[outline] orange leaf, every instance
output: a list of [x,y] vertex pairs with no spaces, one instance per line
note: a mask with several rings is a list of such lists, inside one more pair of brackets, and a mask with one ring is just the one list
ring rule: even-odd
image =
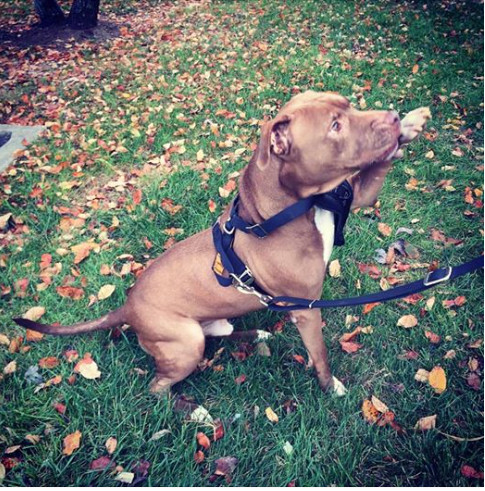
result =
[[303,365],[307,364],[306,363],[304,357],[300,355],[293,355],[293,359],[299,363]]
[[74,300],[78,300],[82,298],[84,294],[84,290],[80,288],[73,287],[67,286],[60,286],[56,288],[57,293],[61,296],[65,298],[70,298]]
[[427,339],[428,338],[431,343],[436,344],[440,343],[442,337],[430,331],[425,331],[425,335]]
[[446,389],[447,383],[445,371],[440,367],[436,365],[431,371],[429,375],[428,381],[431,387],[433,387],[436,393],[439,394],[443,393]]
[[217,418],[214,422],[214,428],[213,441],[215,441],[219,440],[223,437],[225,433],[224,431],[224,427],[221,420]]
[[199,464],[203,462],[205,460],[205,456],[203,452],[199,450],[194,455],[194,459],[195,463]]
[[132,197],[134,205],[139,205],[142,199],[142,193],[141,189],[135,189],[132,194]]
[[419,69],[419,65],[417,64],[415,64],[412,68],[412,73],[415,74],[417,73]]
[[367,399],[363,401],[362,406],[362,411],[364,419],[368,422],[372,424],[376,423],[378,421],[379,417],[379,413],[375,407],[370,400]]
[[42,333],[28,329],[26,331],[26,340],[30,342],[36,342],[41,340],[44,336]]
[[362,313],[365,314],[367,314],[372,311],[375,307],[379,305],[379,302],[375,302],[375,303],[366,304],[364,305]]
[[50,356],[52,357],[45,357],[39,360],[38,365],[42,368],[53,368],[59,365],[59,361],[56,357]]
[[341,337],[339,341],[342,343],[343,342],[347,342],[351,341],[362,331],[362,327],[358,326],[352,332],[348,333],[344,333]]
[[82,434],[78,429],[75,432],[66,436],[63,441],[63,455],[68,455],[66,456],[72,455],[73,452],[80,447],[80,443]]
[[346,352],[347,353],[354,353],[358,351],[363,345],[359,343],[355,342],[344,342],[340,342],[342,350]]
[[198,432],[196,436],[197,441],[198,445],[202,447],[206,450],[209,449],[210,445],[210,441],[208,437],[202,432]]

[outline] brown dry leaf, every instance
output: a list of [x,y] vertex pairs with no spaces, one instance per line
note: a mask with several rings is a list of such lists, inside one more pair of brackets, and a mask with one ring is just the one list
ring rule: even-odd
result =
[[115,285],[108,284],[103,286],[99,289],[97,296],[99,300],[103,300],[108,298],[112,295],[115,290]]
[[278,423],[279,421],[279,419],[276,413],[269,407],[268,406],[265,410],[266,417],[272,422],[274,423]]
[[73,452],[80,447],[80,443],[82,434],[78,429],[75,432],[68,435],[63,439],[63,455],[68,455],[66,456],[72,455]]
[[452,349],[450,351],[449,349],[443,357],[445,359],[452,359],[456,357],[456,351]]
[[441,341],[441,336],[440,336],[436,334],[431,331],[425,331],[425,335],[428,340],[433,344],[439,344]]
[[36,306],[29,309],[22,317],[26,319],[33,321],[37,321],[41,317],[43,316],[46,310],[45,307],[40,306]]
[[378,225],[378,231],[385,237],[389,237],[392,233],[392,229],[388,224],[381,222],[379,222]]
[[418,420],[414,428],[417,430],[425,431],[436,428],[436,424],[437,414],[421,418]]
[[414,315],[410,314],[402,316],[399,320],[398,319],[397,326],[406,328],[410,328],[414,327],[418,324],[418,320],[417,319]]
[[371,402],[375,408],[375,409],[381,413],[387,413],[389,410],[388,406],[376,397],[377,396],[372,395],[371,400]]
[[60,286],[56,288],[57,293],[61,296],[65,298],[70,298],[74,300],[78,300],[82,298],[84,294],[84,290],[80,288],[67,286]]
[[238,463],[238,459],[234,457],[223,457],[215,460],[216,468],[214,474],[219,476],[223,476],[230,475],[234,470]]
[[445,372],[442,367],[436,366],[430,371],[428,381],[431,387],[433,387],[436,393],[440,394],[446,390],[447,381]]
[[354,353],[356,352],[363,347],[363,345],[359,343],[351,341],[349,342],[342,342],[341,340],[340,344],[343,351],[350,354],[350,353]]
[[9,346],[10,344],[10,339],[4,334],[0,334],[0,345]]
[[28,434],[25,436],[25,440],[34,445],[38,443],[39,442],[41,438],[39,435]]
[[362,327],[358,326],[353,331],[349,333],[345,333],[340,337],[339,342],[348,342],[353,340],[356,336],[362,332]]
[[78,264],[88,257],[91,251],[91,250],[95,249],[99,247],[99,245],[92,242],[84,242],[70,247],[71,251],[75,254],[74,264]]
[[86,353],[83,358],[78,362],[74,368],[74,372],[78,373],[82,376],[87,379],[95,379],[100,377],[101,373],[98,369],[97,365],[91,357],[91,353]]
[[113,437],[110,437],[106,440],[105,445],[105,446],[109,455],[112,455],[115,451],[117,447],[117,439]]
[[9,345],[8,350],[11,353],[15,353],[19,351],[21,346],[23,342],[23,337],[21,336],[17,336],[11,340]]
[[375,407],[370,400],[367,399],[363,401],[362,406],[362,411],[364,419],[368,422],[372,424],[376,423],[378,421],[379,417],[379,413]]
[[48,357],[45,357],[39,360],[38,364],[40,368],[54,368],[58,366],[60,362],[59,361],[56,357],[52,356]]

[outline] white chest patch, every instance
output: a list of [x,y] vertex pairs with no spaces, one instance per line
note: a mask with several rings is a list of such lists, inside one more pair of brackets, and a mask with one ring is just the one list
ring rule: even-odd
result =
[[315,216],[314,218],[315,224],[322,237],[323,245],[323,259],[326,267],[327,266],[333,249],[335,229],[334,218],[334,214],[330,211],[319,208],[315,208]]

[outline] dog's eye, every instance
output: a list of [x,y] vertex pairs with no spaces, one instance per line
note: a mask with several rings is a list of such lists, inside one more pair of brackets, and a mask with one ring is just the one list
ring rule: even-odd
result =
[[335,131],[336,132],[340,131],[341,127],[341,123],[339,121],[335,120],[334,120],[331,126],[331,131]]

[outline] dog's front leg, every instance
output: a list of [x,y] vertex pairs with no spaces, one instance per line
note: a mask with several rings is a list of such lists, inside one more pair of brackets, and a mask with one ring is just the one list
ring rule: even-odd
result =
[[328,361],[327,351],[323,337],[321,313],[319,309],[304,311],[296,311],[291,313],[291,319],[297,327],[310,357],[309,363],[314,367],[320,385],[323,390],[333,390],[336,394],[340,396],[345,394],[346,390],[342,383],[336,378],[332,376]]

